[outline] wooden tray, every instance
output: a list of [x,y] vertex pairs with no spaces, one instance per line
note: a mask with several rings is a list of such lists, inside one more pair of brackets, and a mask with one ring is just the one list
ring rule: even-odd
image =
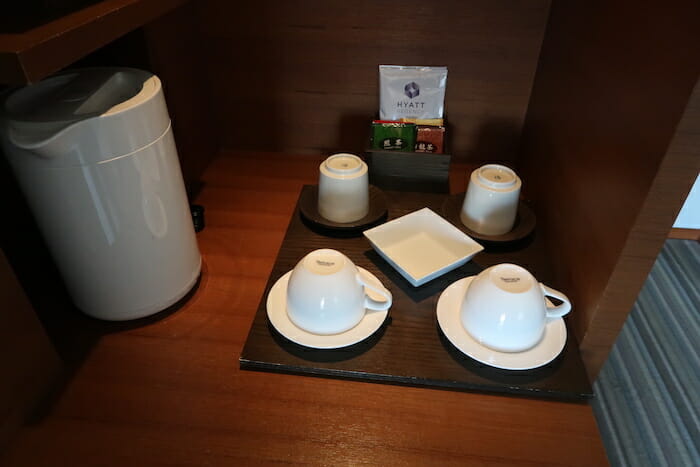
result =
[[[420,287],[412,287],[392,267],[376,254],[364,237],[338,238],[325,236],[308,228],[299,216],[298,205],[287,231],[239,360],[241,368],[409,385],[565,399],[579,399],[592,396],[592,391],[578,351],[578,345],[570,332],[565,349],[559,357],[549,364],[536,370],[510,371],[491,368],[462,354],[448,342],[439,329],[436,318],[436,306],[439,295],[450,284],[494,264],[510,261],[523,265],[541,280],[552,285],[546,255],[536,239],[521,250],[505,252],[481,252],[469,263]],[[375,274],[392,293],[394,301],[388,322],[372,337],[351,347],[335,350],[316,350],[303,347],[286,340],[269,325],[266,314],[266,297],[272,285],[307,253],[318,248],[333,248],[342,251],[354,262]],[[445,194],[386,191],[390,220],[423,207],[429,207],[438,212],[445,199]],[[304,186],[302,195],[313,187]]]

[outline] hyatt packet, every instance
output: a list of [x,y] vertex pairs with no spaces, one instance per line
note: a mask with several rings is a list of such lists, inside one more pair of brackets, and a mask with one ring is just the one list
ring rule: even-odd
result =
[[399,66],[379,65],[380,89],[380,120],[420,119],[442,119],[444,115],[444,100],[447,76],[447,67]]

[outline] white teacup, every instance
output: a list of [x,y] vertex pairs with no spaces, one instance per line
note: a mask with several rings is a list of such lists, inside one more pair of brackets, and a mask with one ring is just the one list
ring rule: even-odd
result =
[[356,155],[344,153],[339,153],[329,157],[319,166],[318,205],[318,212],[325,218],[336,223],[347,223],[359,220],[366,216],[369,211],[369,197],[368,168],[366,163]]
[[[483,345],[502,352],[517,352],[524,351],[536,345],[541,339],[548,321],[566,315],[571,309],[570,301],[565,295],[540,283],[525,269],[514,264],[503,263],[486,269],[473,279],[466,292],[460,309],[462,325],[471,336]],[[550,308],[545,301],[545,296],[555,297],[564,303]]]
[[520,191],[522,182],[515,172],[509,168],[498,164],[489,164],[476,169],[471,174],[460,215],[461,222],[472,231],[485,235],[502,235],[512,230],[516,218]]
[[[335,250],[329,249],[319,249],[307,254],[293,269],[287,286],[287,313],[291,321],[300,328],[315,334],[328,335],[341,333],[353,328],[362,320],[367,310],[386,310],[392,305],[392,296],[389,291],[360,271],[347,256]],[[365,293],[365,288],[371,289],[384,297],[385,301],[378,301],[371,298]]]

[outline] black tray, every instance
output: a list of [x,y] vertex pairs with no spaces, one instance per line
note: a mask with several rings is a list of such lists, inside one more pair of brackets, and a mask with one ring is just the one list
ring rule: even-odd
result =
[[[476,274],[486,267],[503,262],[513,262],[523,265],[539,279],[554,286],[548,266],[549,259],[540,238],[515,251],[482,252],[466,264],[420,287],[413,287],[372,249],[367,239],[361,236],[345,238],[324,235],[309,228],[296,211],[291,220],[239,360],[242,369],[270,371],[459,390],[500,393],[571,400],[593,396],[573,333],[569,332],[566,346],[561,355],[551,363],[535,370],[511,371],[488,367],[460,353],[442,335],[436,319],[437,300],[444,289],[461,278]],[[287,340],[272,329],[267,320],[266,299],[271,286],[307,253],[317,248],[332,248],[343,252],[356,264],[370,271],[393,293],[393,304],[390,311],[391,319],[371,338],[355,346],[334,350],[318,350],[305,348]],[[446,194],[385,191],[390,220],[424,207],[437,211],[444,202]],[[305,185],[302,195],[313,188]]]

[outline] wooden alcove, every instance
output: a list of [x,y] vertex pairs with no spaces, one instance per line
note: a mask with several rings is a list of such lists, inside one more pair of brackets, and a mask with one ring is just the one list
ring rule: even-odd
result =
[[[533,202],[540,231],[547,240],[555,287],[567,292],[577,307],[570,319],[591,379],[595,379],[700,168],[700,56],[700,4],[690,1],[661,4],[630,2],[476,0],[427,3],[411,0],[396,4],[366,0],[355,2],[288,2],[268,0],[242,4],[225,1],[107,0],[22,33],[0,34],[0,82],[10,85],[34,82],[53,72],[77,64],[112,64],[141,66],[157,72],[164,83],[186,180],[193,191],[204,168],[219,152],[252,151],[323,154],[341,150],[363,152],[368,121],[377,107],[377,65],[387,63],[449,66],[447,101],[455,168],[498,160],[512,165],[523,175],[525,196]],[[30,270],[48,259],[35,256],[37,237],[19,235],[6,223],[2,224],[2,246],[29,296],[51,277]],[[7,210],[30,230],[31,223],[14,187],[7,184],[3,198]]]

